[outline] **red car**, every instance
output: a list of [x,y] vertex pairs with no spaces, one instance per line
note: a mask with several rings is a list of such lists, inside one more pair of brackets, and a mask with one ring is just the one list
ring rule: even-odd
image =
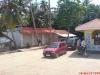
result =
[[67,45],[63,42],[53,42],[45,49],[44,49],[43,53],[44,57],[51,56],[56,57],[56,59],[59,55],[64,54],[66,54]]

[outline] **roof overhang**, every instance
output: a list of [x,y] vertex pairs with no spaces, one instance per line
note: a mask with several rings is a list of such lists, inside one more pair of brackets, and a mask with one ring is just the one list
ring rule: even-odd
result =
[[54,29],[46,28],[38,28],[26,27],[22,27],[21,32],[24,33],[31,33],[35,32],[40,33],[54,33],[55,30]]
[[75,28],[76,31],[83,31],[81,32],[86,31],[87,31],[100,30],[100,19],[95,19],[93,20],[88,22],[80,25]]
[[[56,33],[58,35],[62,37],[68,37],[68,34],[64,34]],[[69,37],[75,37],[77,35],[71,34],[69,34]]]

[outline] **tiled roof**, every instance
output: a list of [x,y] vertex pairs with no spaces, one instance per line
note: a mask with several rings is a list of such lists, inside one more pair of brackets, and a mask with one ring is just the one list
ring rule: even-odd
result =
[[77,26],[75,30],[78,31],[93,30],[100,30],[100,19],[95,19],[93,20],[88,22],[81,25]]
[[[58,30],[47,28],[36,28],[36,29],[29,27],[22,27],[21,32],[24,33],[31,33],[37,31],[37,33],[43,33],[41,32],[48,33],[54,33],[60,36],[64,37],[68,37],[68,32],[65,30]],[[70,33],[69,36],[77,36],[75,35]]]
[[55,30],[54,29],[46,28],[35,28],[37,29],[30,27],[22,27],[21,32],[26,33],[31,33],[36,31],[38,33],[44,32],[47,33],[54,33]]
[[42,32],[51,33],[49,32],[54,33],[67,34],[69,33],[65,30],[58,30],[47,28],[37,28],[35,29],[31,27],[22,27],[21,32],[28,33],[35,32],[36,30],[39,34],[40,33]]

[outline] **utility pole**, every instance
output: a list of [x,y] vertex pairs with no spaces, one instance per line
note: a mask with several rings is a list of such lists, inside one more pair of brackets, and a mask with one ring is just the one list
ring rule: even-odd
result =
[[50,0],[48,0],[49,12],[48,10],[49,14],[49,22],[50,34],[50,43],[52,40],[52,30],[51,19],[51,11],[50,4]]

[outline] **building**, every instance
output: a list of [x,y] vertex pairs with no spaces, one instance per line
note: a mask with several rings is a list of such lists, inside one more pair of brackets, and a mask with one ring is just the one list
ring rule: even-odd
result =
[[76,26],[76,31],[83,32],[84,32],[84,35],[87,47],[87,50],[96,51],[100,51],[100,19],[95,19],[93,20],[88,22],[84,24],[80,25],[77,27]]
[[[31,46],[29,47],[34,46],[43,45],[47,45],[51,42],[55,41],[59,41],[59,39],[64,38],[64,40],[67,36],[68,37],[68,32],[65,30],[58,30],[47,28],[35,28],[35,29],[31,27],[27,27],[23,26],[25,27],[20,27],[19,29],[19,27],[14,29],[13,33],[14,37],[15,42],[16,40],[17,47],[22,48],[27,47]],[[8,31],[8,34],[7,34],[10,38],[14,39],[12,37],[12,33],[9,29]],[[69,35],[71,37],[76,35],[70,34]]]
[[22,46],[27,46],[28,45],[32,46],[36,46],[40,43],[38,42],[39,40],[41,45],[46,45],[50,43],[50,41],[55,41],[56,39],[56,35],[54,33],[54,29],[44,28],[36,28],[36,29],[29,27],[22,27],[21,31],[22,39],[21,41],[22,43],[21,42]]

